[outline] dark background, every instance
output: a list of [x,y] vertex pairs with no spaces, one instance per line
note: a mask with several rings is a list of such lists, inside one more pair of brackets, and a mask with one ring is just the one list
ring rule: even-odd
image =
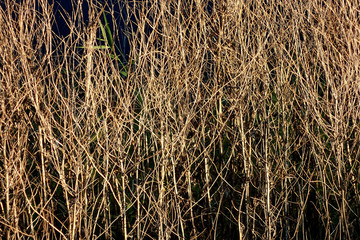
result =
[[[106,3],[105,11],[113,10],[114,14],[115,25],[119,28],[115,32],[113,28],[114,24],[113,19],[108,13],[107,15],[107,19],[112,32],[115,34],[117,32],[119,34],[114,36],[115,45],[119,48],[124,56],[128,56],[129,52],[129,42],[127,38],[124,33],[128,30],[124,20],[126,20],[128,16],[125,10],[124,1],[122,0],[102,0],[97,2],[103,7]],[[54,0],[54,5],[53,9],[55,18],[55,21],[53,25],[53,29],[54,33],[61,37],[66,37],[70,32],[70,31],[63,16],[66,16],[65,12],[72,16],[73,12],[73,5],[71,0]],[[82,4],[84,23],[86,26],[88,23],[88,13],[89,7],[86,0],[81,3],[77,3],[82,1],[73,1],[77,4]]]

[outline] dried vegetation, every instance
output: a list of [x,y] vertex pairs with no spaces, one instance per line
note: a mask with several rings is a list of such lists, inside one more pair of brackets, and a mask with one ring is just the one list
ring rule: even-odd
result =
[[[128,26],[126,32],[120,32],[114,21],[104,21],[116,17],[111,4],[105,5],[93,0],[85,1],[90,10],[85,15],[82,4],[74,3],[74,12],[64,16],[71,32],[63,38],[52,33],[54,22],[53,10],[46,0],[29,0],[17,1],[3,0],[0,15],[0,235],[5,239],[271,239],[356,239],[360,234],[360,140],[360,16],[359,1],[237,1],[233,0],[213,1],[206,0],[122,1],[123,17]],[[125,61],[115,45],[122,33],[130,39],[130,52]]]

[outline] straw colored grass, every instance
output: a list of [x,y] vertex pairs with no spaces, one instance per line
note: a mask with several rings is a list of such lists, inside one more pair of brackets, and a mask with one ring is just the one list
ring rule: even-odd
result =
[[[56,36],[52,31],[55,22],[52,6],[46,1],[1,1],[0,19],[0,236],[4,239],[313,239],[356,239],[360,234],[360,135],[360,45],[359,1],[211,1],[207,0],[123,1],[122,6],[127,29],[123,33],[116,24],[116,14],[112,5],[93,0],[85,1],[89,7],[86,15],[82,5],[74,1],[74,11],[70,14],[63,13],[71,33],[63,37]],[[124,59],[118,47],[120,34],[126,34],[130,44],[130,54]]]

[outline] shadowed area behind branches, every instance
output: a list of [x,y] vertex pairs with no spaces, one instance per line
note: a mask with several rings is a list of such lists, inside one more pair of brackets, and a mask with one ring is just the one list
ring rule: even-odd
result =
[[[129,52],[129,41],[124,33],[128,32],[128,25],[124,22],[128,21],[128,18],[126,9],[125,4],[129,4],[130,7],[132,5],[126,1],[117,1],[112,0],[108,1],[98,1],[99,6],[105,6],[104,9],[109,15],[108,16],[109,25],[113,32],[117,34],[115,38],[116,44],[124,55],[124,56],[128,56]],[[85,24],[89,24],[89,16],[88,18],[89,5],[87,1],[56,0],[53,0],[53,9],[54,19],[53,30],[55,34],[62,37],[67,37],[70,33],[70,29],[67,23],[68,16],[72,16],[80,4],[82,19]],[[126,63],[128,59],[123,59]],[[116,32],[114,28],[114,27],[117,27]]]

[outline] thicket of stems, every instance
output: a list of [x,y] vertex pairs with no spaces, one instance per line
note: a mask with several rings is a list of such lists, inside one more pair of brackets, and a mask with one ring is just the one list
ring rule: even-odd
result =
[[[46,0],[1,1],[0,21],[0,236],[5,239],[334,239],[356,239],[360,234],[360,143],[359,139],[360,109],[360,1],[211,1],[207,0],[119,1],[127,27],[126,32],[120,32],[113,6],[95,0],[75,1],[73,13],[63,15],[70,29],[70,35],[62,37],[53,34],[54,18],[52,6]],[[121,34],[127,34],[131,53],[124,59],[116,45]],[[85,15],[83,7],[85,3],[89,8]]]

